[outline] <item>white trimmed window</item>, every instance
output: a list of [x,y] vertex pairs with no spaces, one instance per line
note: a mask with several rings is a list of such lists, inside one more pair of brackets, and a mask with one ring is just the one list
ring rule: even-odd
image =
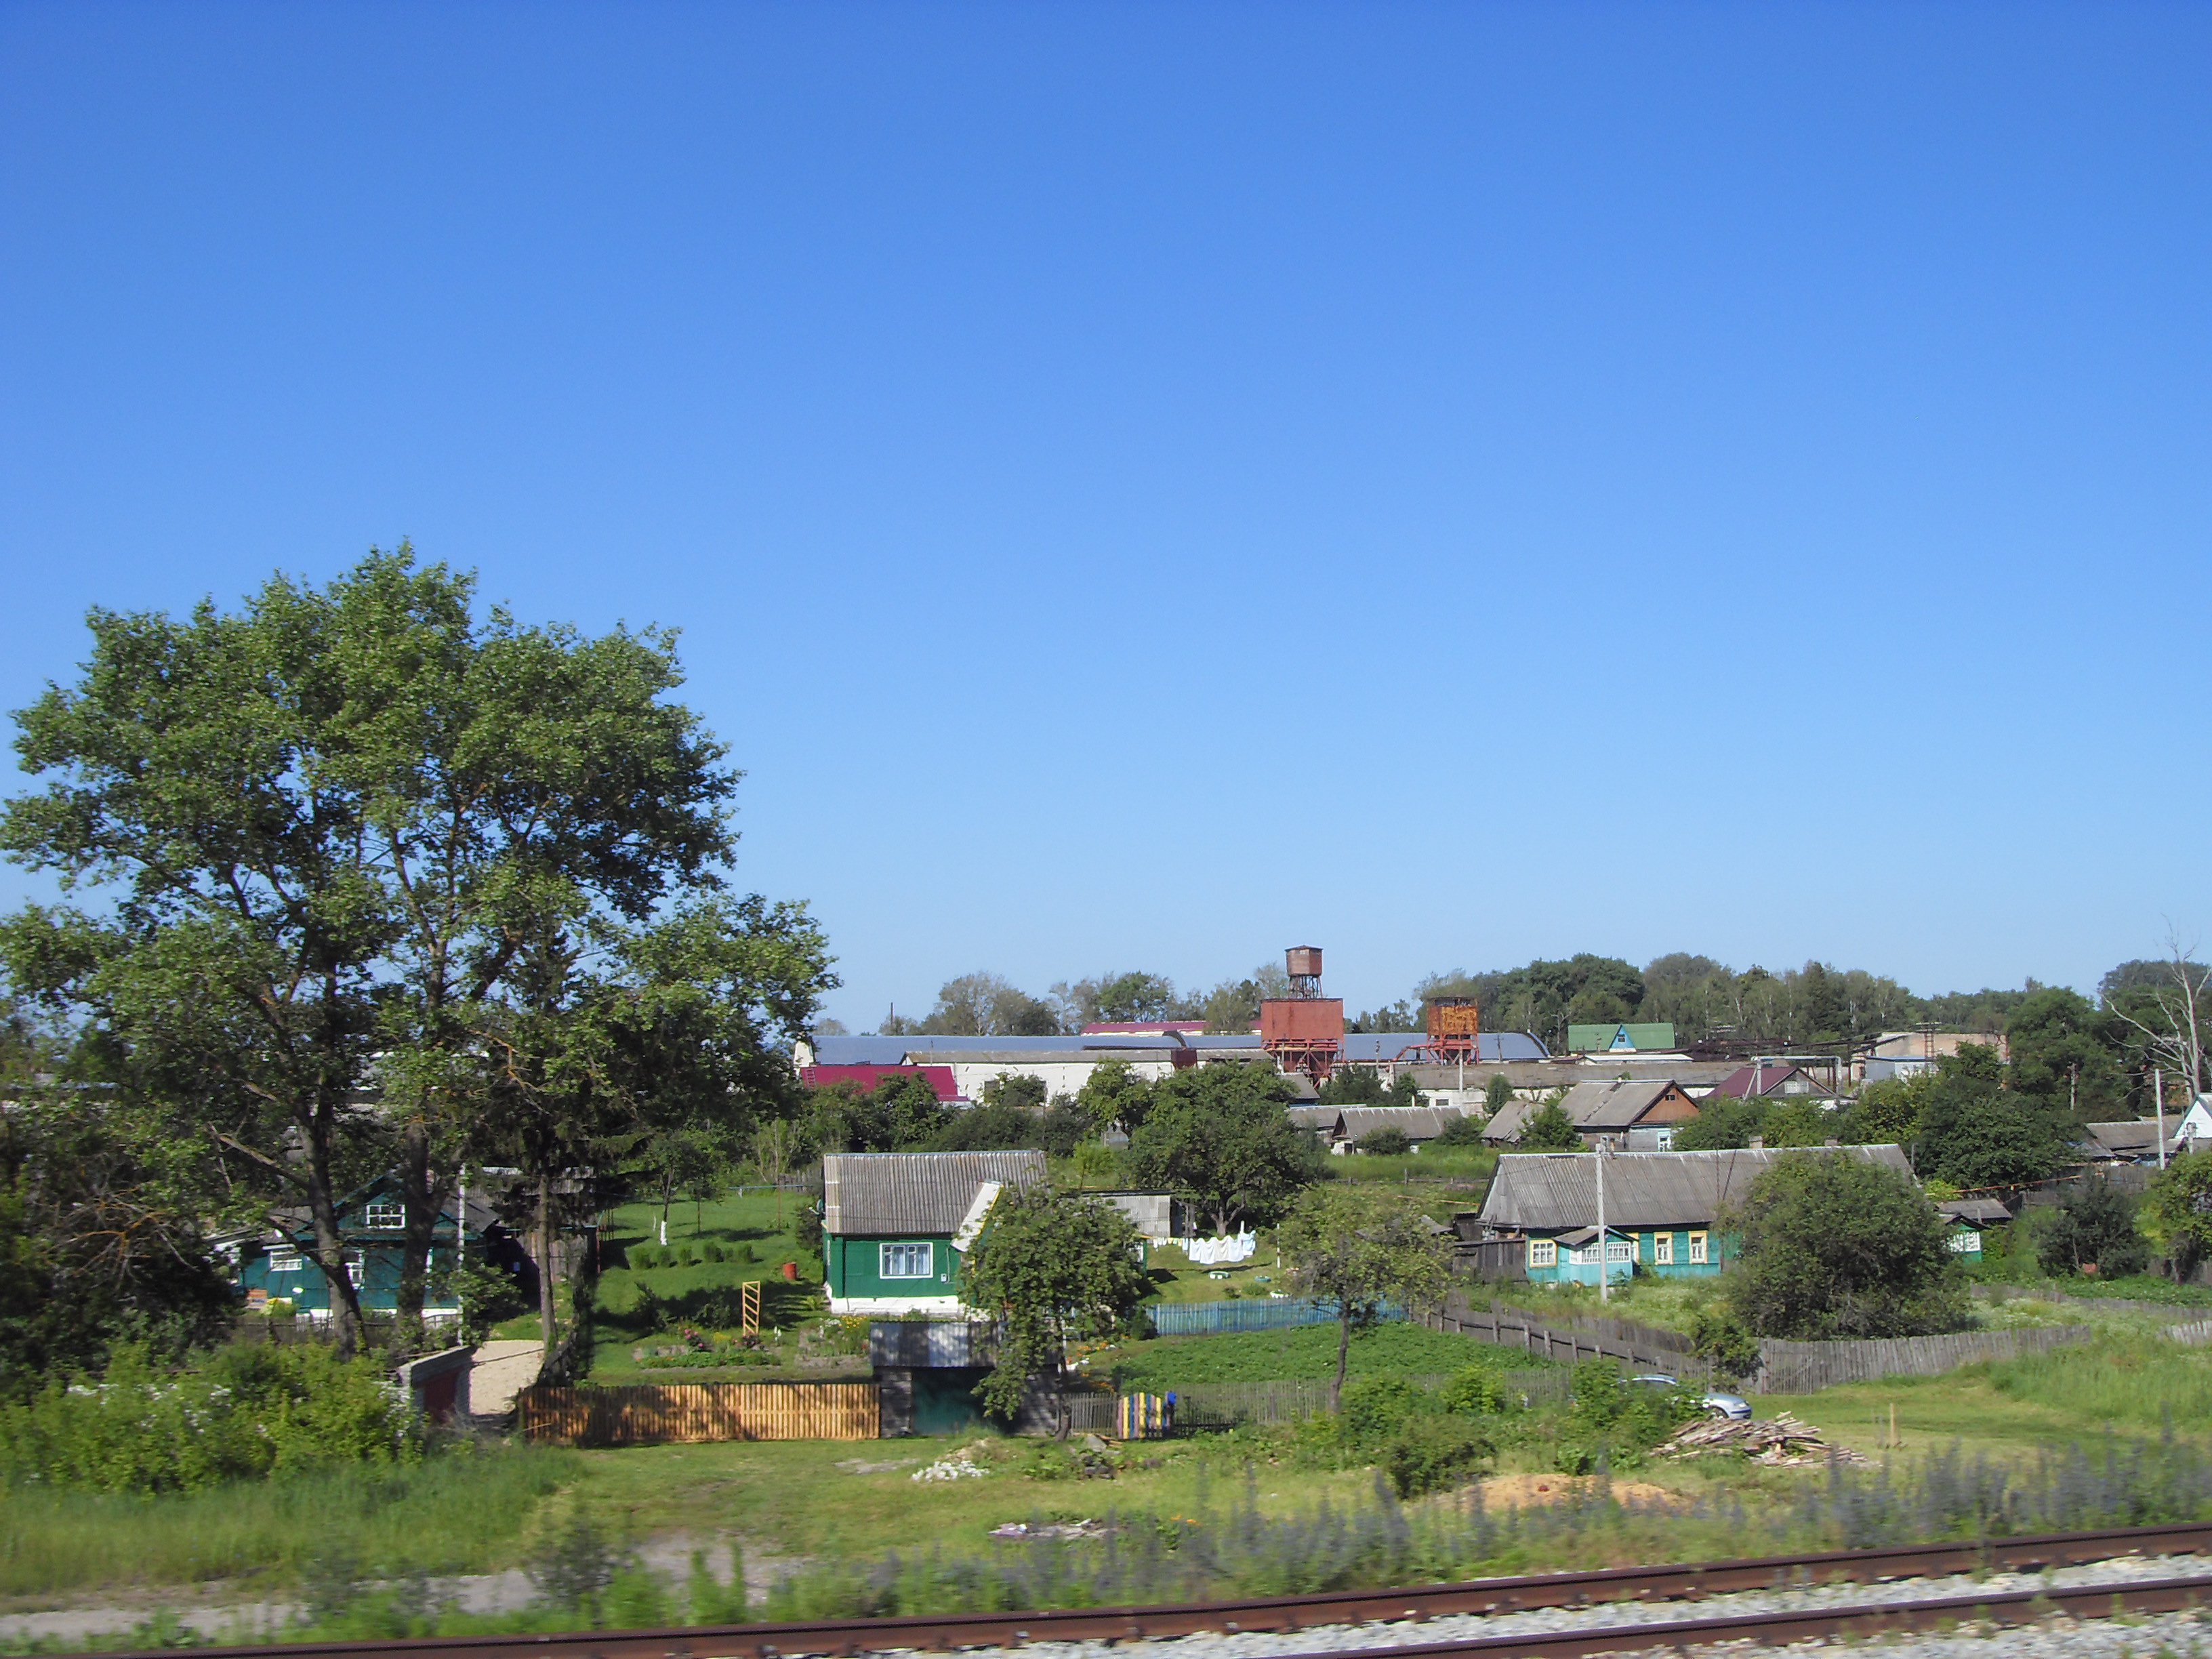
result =
[[1708,1234],[1702,1231],[1692,1231],[1688,1233],[1688,1260],[1691,1264],[1705,1264],[1708,1262]]
[[879,1274],[883,1279],[928,1278],[933,1273],[933,1248],[930,1243],[885,1243],[880,1246]]
[[1658,1265],[1672,1265],[1674,1259],[1674,1236],[1670,1231],[1653,1235],[1653,1262]]
[[301,1270],[304,1260],[297,1249],[290,1248],[276,1248],[269,1252],[267,1271],[271,1274],[296,1273]]
[[1634,1248],[1632,1241],[1614,1239],[1606,1242],[1605,1255],[1607,1261],[1617,1262],[1632,1261],[1634,1258]]
[[388,1200],[375,1200],[367,1204],[364,1209],[364,1224],[368,1230],[386,1231],[401,1231],[404,1225],[404,1212],[402,1203]]
[[1556,1241],[1549,1239],[1530,1240],[1528,1248],[1528,1265],[1532,1267],[1546,1267],[1557,1266],[1558,1249]]
[[345,1258],[345,1271],[349,1280],[355,1289],[358,1290],[363,1286],[365,1280],[365,1263],[361,1252],[349,1252]]

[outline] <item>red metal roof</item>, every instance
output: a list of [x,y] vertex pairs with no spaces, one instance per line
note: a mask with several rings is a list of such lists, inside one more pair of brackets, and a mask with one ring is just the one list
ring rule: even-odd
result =
[[1814,1093],[1827,1093],[1799,1067],[1787,1063],[1768,1063],[1762,1066],[1744,1065],[1715,1086],[1717,1093],[1741,1098],[1749,1097],[1755,1092],[1760,1098],[1776,1093],[1790,1077],[1804,1077]]
[[927,1079],[940,1103],[958,1098],[953,1069],[949,1066],[881,1065],[854,1064],[850,1065],[819,1065],[800,1067],[801,1084],[811,1087],[848,1082],[866,1092],[873,1091],[887,1078],[896,1075],[919,1073]]

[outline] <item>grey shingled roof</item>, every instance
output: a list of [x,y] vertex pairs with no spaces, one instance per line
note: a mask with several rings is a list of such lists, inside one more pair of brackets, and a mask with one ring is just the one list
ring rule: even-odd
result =
[[1968,1198],[1938,1200],[1936,1207],[1943,1213],[1964,1220],[1986,1225],[2001,1224],[2013,1219],[2013,1212],[1998,1200]]
[[825,1232],[842,1236],[950,1237],[957,1231],[984,1182],[995,1180],[1012,1188],[1041,1185],[1046,1181],[1046,1155],[1039,1150],[825,1155],[823,1161]]
[[2092,1123],[2085,1126],[2087,1132],[2101,1148],[2110,1152],[2143,1155],[2155,1153],[2158,1143],[2158,1125],[2154,1120]]
[[[1619,1152],[1605,1158],[1606,1223],[1610,1228],[1708,1224],[1729,1202],[1741,1200],[1752,1182],[1784,1153],[1779,1149],[1703,1152]],[[1483,1222],[1498,1228],[1544,1230],[1591,1225],[1597,1222],[1595,1158],[1588,1154],[1525,1153],[1503,1155],[1480,1215]],[[1832,1148],[1833,1154],[1864,1158],[1911,1175],[1904,1152],[1895,1146]]]
[[1288,1107],[1285,1110],[1291,1122],[1301,1129],[1334,1131],[1339,1123],[1342,1109],[1333,1105],[1300,1105]]

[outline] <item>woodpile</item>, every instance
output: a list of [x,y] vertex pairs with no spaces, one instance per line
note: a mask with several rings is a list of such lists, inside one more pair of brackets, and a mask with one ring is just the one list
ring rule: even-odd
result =
[[1829,1445],[1817,1431],[1785,1411],[1769,1419],[1713,1419],[1686,1424],[1658,1449],[1662,1456],[1685,1458],[1711,1455],[1739,1455],[1770,1467],[1821,1466],[1831,1462],[1864,1463],[1870,1460],[1848,1448]]

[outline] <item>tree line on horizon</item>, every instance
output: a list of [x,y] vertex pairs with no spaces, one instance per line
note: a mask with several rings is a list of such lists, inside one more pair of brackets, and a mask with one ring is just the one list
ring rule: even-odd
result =
[[[1740,972],[1707,956],[1682,952],[1662,954],[1640,969],[1623,959],[1586,952],[1499,970],[1437,972],[1422,979],[1406,999],[1346,1018],[1352,1032],[1412,1032],[1424,1029],[1424,1003],[1431,997],[1473,997],[1487,1030],[1528,1030],[1556,1053],[1565,1049],[1573,1024],[1671,1023],[1678,1044],[1724,1040],[1770,1047],[1829,1048],[1862,1045],[1879,1034],[1929,1024],[1946,1031],[2002,1035],[2021,1011],[2045,1005],[2057,988],[2030,979],[2023,987],[1918,996],[1888,977],[1814,961],[1776,973],[1756,964]],[[946,981],[927,1015],[887,1017],[875,1035],[1047,1036],[1079,1034],[1087,1023],[1195,1020],[1212,1032],[1249,1031],[1257,1025],[1261,1000],[1287,994],[1288,981],[1281,964],[1271,963],[1204,990],[1181,991],[1167,974],[1121,969],[1054,984],[1042,996],[1031,995],[1000,974],[978,970]],[[2206,970],[2179,951],[2172,959],[2130,959],[2104,975],[2094,1000],[2062,993],[2127,1030],[2131,1020],[2165,1024],[2156,1000],[2175,990],[2177,965],[2203,981]],[[842,1034],[836,1022],[823,1022],[824,1033]]]

